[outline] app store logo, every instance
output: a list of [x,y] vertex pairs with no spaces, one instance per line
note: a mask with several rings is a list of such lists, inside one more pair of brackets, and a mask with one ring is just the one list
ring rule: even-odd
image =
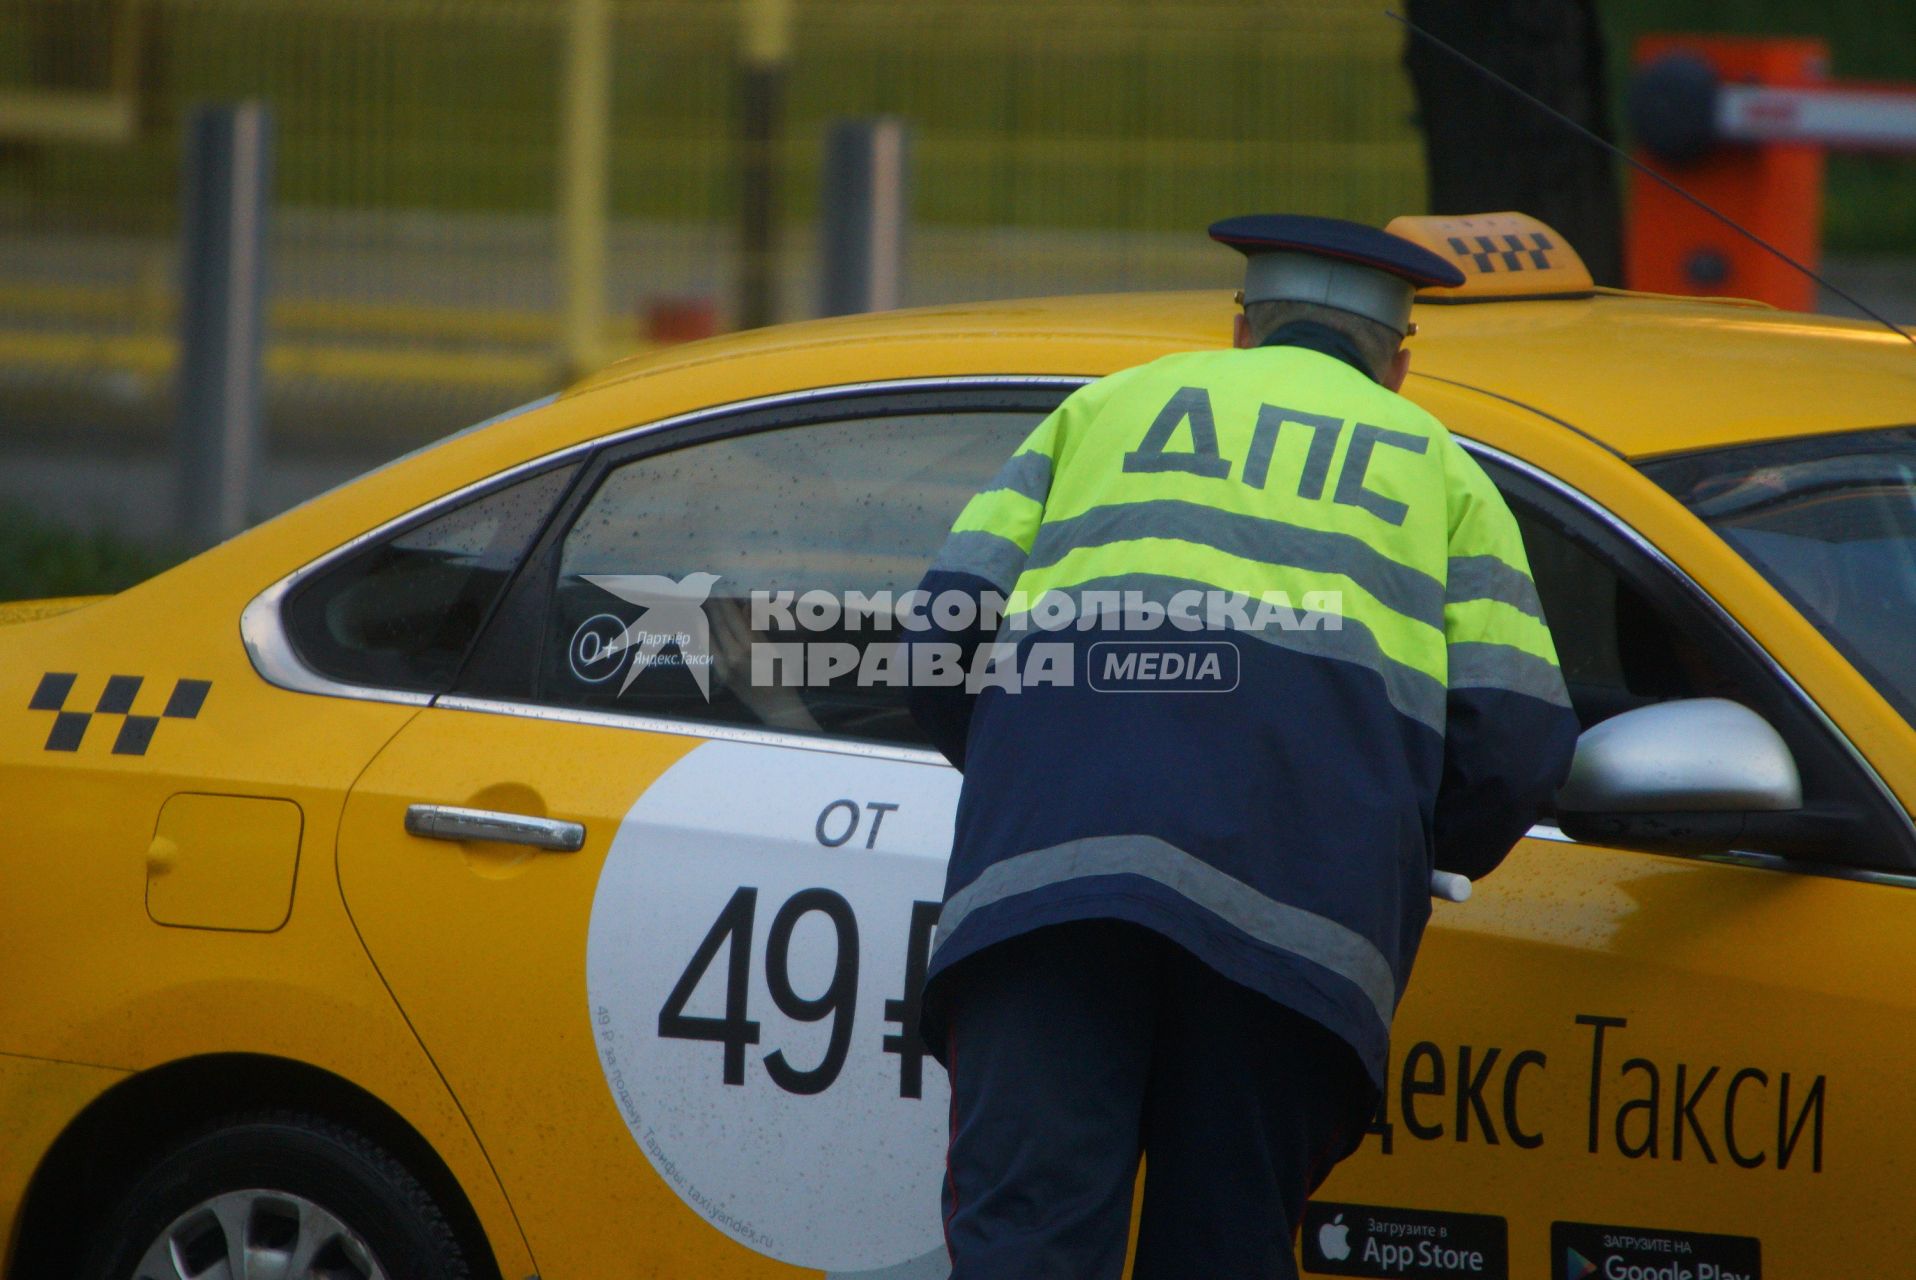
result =
[[1301,1227],[1300,1263],[1306,1274],[1370,1278],[1374,1280],[1508,1280],[1507,1220],[1499,1216],[1419,1208],[1311,1201],[1306,1204]]
[[1325,1257],[1333,1261],[1343,1261],[1349,1259],[1351,1251],[1348,1239],[1349,1227],[1343,1224],[1344,1215],[1340,1212],[1334,1220],[1321,1226],[1317,1234],[1318,1247]]

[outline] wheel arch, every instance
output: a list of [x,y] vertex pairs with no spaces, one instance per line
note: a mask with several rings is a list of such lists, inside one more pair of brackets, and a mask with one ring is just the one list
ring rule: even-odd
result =
[[51,1146],[31,1179],[22,1206],[16,1250],[7,1274],[14,1280],[57,1280],[71,1273],[75,1240],[84,1238],[84,1231],[73,1229],[117,1199],[155,1156],[188,1134],[228,1114],[267,1107],[306,1111],[352,1128],[386,1148],[407,1166],[440,1204],[473,1266],[475,1280],[501,1280],[496,1255],[465,1190],[432,1145],[394,1109],[355,1083],[310,1064],[264,1055],[232,1053],[196,1056],[149,1069],[114,1085],[86,1107]]

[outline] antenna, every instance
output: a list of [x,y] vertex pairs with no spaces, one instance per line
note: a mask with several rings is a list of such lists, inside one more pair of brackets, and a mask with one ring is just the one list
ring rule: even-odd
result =
[[1385,10],[1384,15],[1485,78],[1547,114],[1582,137],[1624,161],[1653,180],[1720,221],[1910,343],[1916,346],[1916,337],[1768,241],[1607,140],[1441,39],[1433,35],[1394,11]]

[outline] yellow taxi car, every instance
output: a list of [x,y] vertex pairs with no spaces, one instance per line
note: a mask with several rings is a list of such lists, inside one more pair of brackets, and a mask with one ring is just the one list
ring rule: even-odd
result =
[[[913,1032],[959,779],[916,735],[897,686],[859,677],[893,637],[859,600],[912,586],[961,504],[1049,409],[1089,377],[1229,338],[1225,293],[1020,300],[783,327],[651,354],[362,478],[113,598],[9,606],[0,633],[0,1249],[19,1280],[227,1277],[938,1277],[945,1079]],[[1517,510],[1586,737],[1557,809],[1465,903],[1440,903],[1394,1035],[1390,1082],[1369,1136],[1312,1204],[1299,1245],[1305,1271],[1326,1275],[1721,1280],[1909,1275],[1916,1059],[1916,660],[1916,351],[1881,329],[1750,306],[1599,291],[1547,227],[1499,215],[1394,224],[1464,266],[1467,284],[1420,298],[1408,394],[1463,438]],[[805,623],[828,632],[819,671],[766,641]]]

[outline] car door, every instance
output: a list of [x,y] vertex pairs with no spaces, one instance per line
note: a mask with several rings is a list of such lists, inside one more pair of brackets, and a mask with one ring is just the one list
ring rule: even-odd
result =
[[[1476,450],[1517,511],[1574,702],[1586,727],[1637,707],[1708,696],[1749,706],[1781,734],[1802,776],[1803,810],[1756,817],[1736,837],[1671,848],[1684,815],[1611,815],[1613,838],[1570,839],[1552,821],[1539,825],[1466,905],[1438,904],[1393,1037],[1392,1075],[1370,1135],[1312,1203],[1299,1249],[1306,1272],[1329,1275],[1623,1277],[1639,1280],[1902,1274],[1916,1237],[1901,1201],[1916,1110],[1904,1082],[1916,1041],[1916,986],[1909,981],[1915,891],[1909,818],[1799,682],[1680,567],[1681,543],[1660,551],[1578,487],[1505,453]],[[1600,492],[1604,478],[1594,470],[1579,482]]]
[[937,1203],[947,1095],[943,1074],[915,1038],[917,1004],[948,848],[959,778],[920,742],[883,663],[894,642],[882,593],[913,587],[958,510],[1066,390],[1047,382],[956,382],[797,397],[626,434],[599,451],[524,566],[450,695],[418,715],[365,771],[341,821],[339,871],[348,908],[384,978],[473,1123],[512,1200],[543,1273],[554,1276],[943,1275]]

